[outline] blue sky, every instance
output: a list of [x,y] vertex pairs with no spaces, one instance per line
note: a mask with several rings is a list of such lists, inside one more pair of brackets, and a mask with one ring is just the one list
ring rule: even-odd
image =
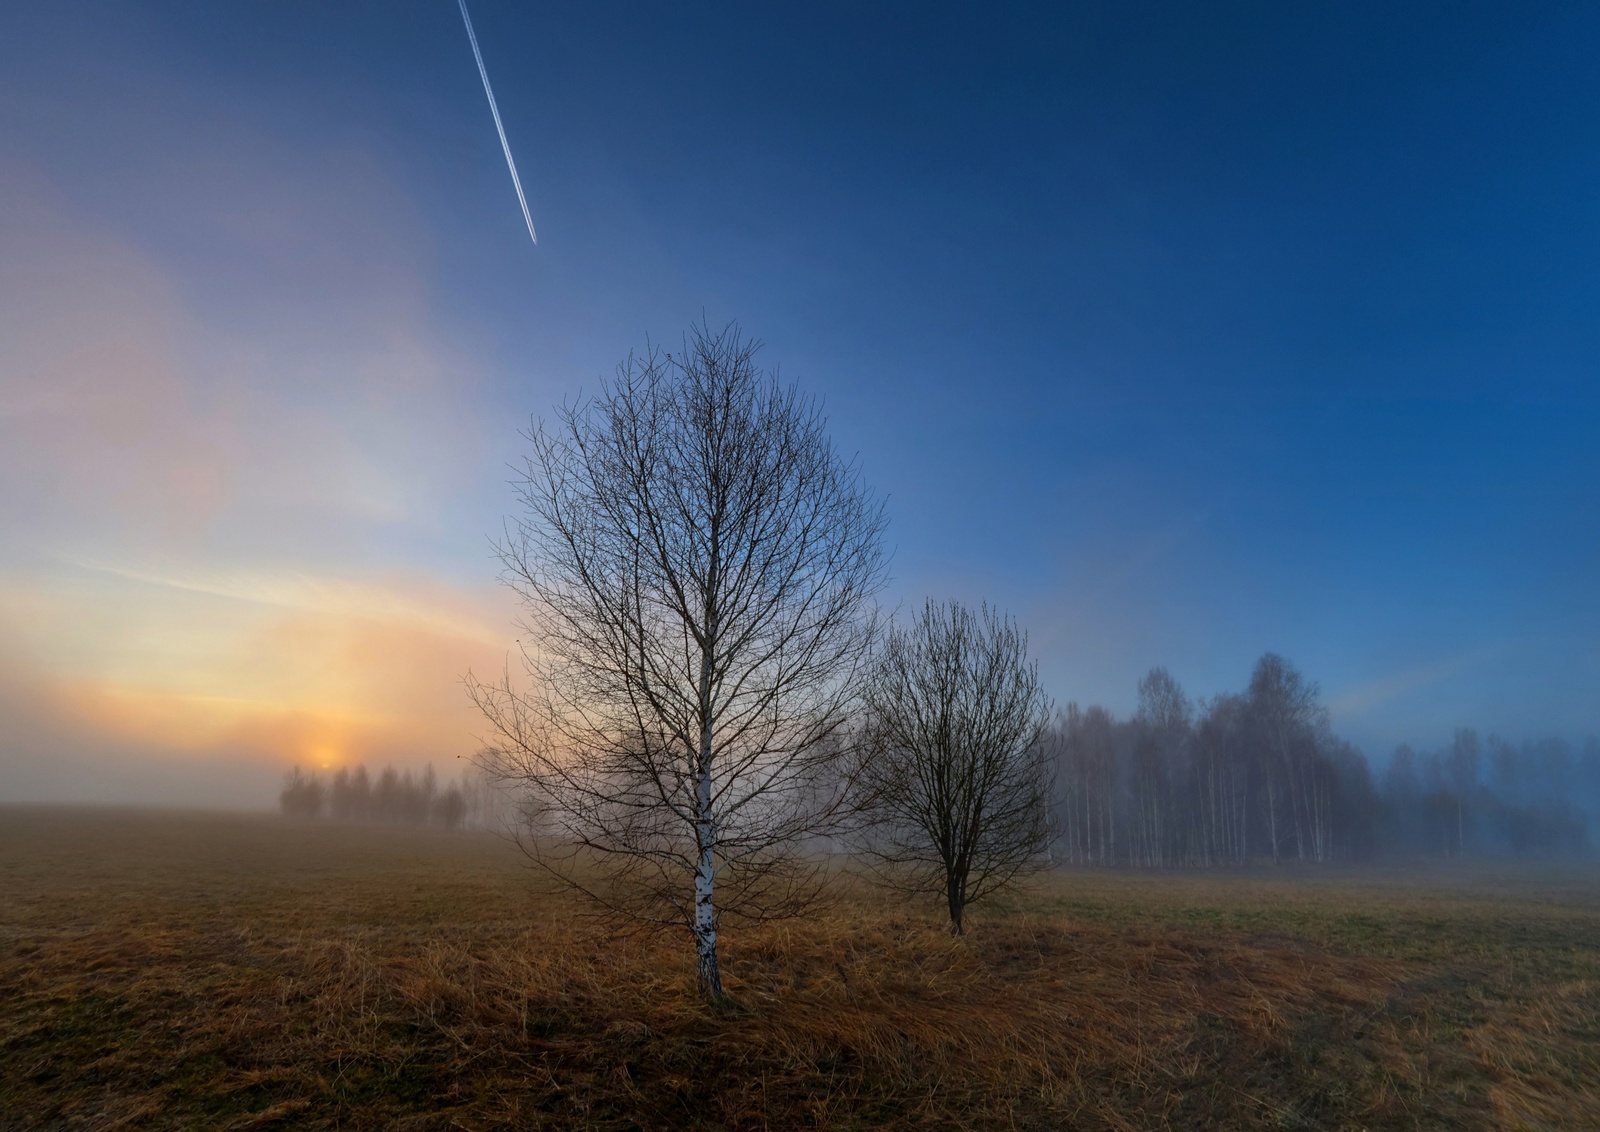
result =
[[527,417],[581,391],[649,338],[672,340],[692,319],[741,320],[784,373],[826,398],[836,438],[889,500],[895,601],[990,598],[1025,622],[1054,697],[1127,709],[1142,671],[1163,663],[1197,696],[1240,687],[1261,651],[1281,651],[1322,684],[1339,730],[1379,757],[1400,740],[1434,744],[1460,723],[1515,735],[1600,732],[1600,41],[1600,13],[1582,4],[901,6],[519,5],[479,0],[472,14],[542,241],[530,247],[454,4],[13,4],[0,19],[0,643],[0,697],[28,718],[8,758],[18,796],[71,795],[105,766],[142,767],[126,783],[215,781],[211,797],[239,797],[289,761],[448,758],[474,731],[454,678],[501,655],[513,634],[485,543],[511,502],[503,480]]

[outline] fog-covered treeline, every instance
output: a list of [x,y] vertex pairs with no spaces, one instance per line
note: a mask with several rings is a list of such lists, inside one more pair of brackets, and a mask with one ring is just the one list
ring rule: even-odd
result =
[[1059,850],[1070,862],[1154,866],[1238,864],[1256,858],[1322,861],[1367,854],[1372,846],[1371,814],[1377,797],[1363,756],[1330,733],[1318,689],[1282,658],[1270,653],[1258,661],[1247,690],[1195,704],[1164,669],[1153,669],[1140,683],[1137,710],[1131,719],[1118,720],[1103,708],[1069,705],[1050,735],[1057,754]]
[[1591,850],[1590,832],[1600,821],[1600,739],[1590,736],[1580,750],[1556,736],[1515,744],[1493,734],[1483,740],[1474,729],[1458,729],[1451,743],[1443,749],[1419,752],[1404,744],[1395,751],[1382,777],[1389,843],[1397,851],[1449,856],[1478,853],[1512,853],[1575,854]]
[[[1258,861],[1356,861],[1390,857],[1485,855],[1583,855],[1594,851],[1591,831],[1600,829],[1600,739],[1591,736],[1578,748],[1560,737],[1515,743],[1462,727],[1442,749],[1420,751],[1402,744],[1376,774],[1363,754],[1331,731],[1318,687],[1281,656],[1267,654],[1258,661],[1244,690],[1194,701],[1165,669],[1155,668],[1140,681],[1136,711],[1121,719],[1102,707],[1071,704],[1058,714],[1044,741],[1055,766],[1054,859],[1076,864],[1214,868]],[[455,781],[442,782],[431,765],[421,772],[345,767],[325,777],[296,768],[286,777],[279,808],[287,816],[365,823],[460,828],[501,828],[511,815],[511,801],[478,767],[469,765]]]
[[282,814],[306,819],[323,818],[348,822],[456,828],[495,828],[503,815],[505,802],[490,782],[473,767],[465,771],[457,781],[442,785],[431,763],[420,775],[388,767],[370,774],[365,766],[339,769],[326,779],[295,767],[286,777],[279,801]]
[[1284,658],[1268,653],[1257,663],[1246,689],[1195,703],[1163,668],[1153,669],[1140,683],[1137,709],[1131,718],[1119,719],[1103,708],[1068,705],[1048,736],[1057,760],[1057,854],[1072,863],[1158,867],[1231,865],[1256,860],[1322,862],[1392,856],[1516,853],[1577,854],[1591,851],[1589,829],[1600,821],[1600,740],[1590,738],[1579,752],[1559,738],[1518,745],[1462,728],[1447,749],[1422,753],[1401,746],[1382,775],[1374,775],[1365,755],[1332,733],[1317,687]]

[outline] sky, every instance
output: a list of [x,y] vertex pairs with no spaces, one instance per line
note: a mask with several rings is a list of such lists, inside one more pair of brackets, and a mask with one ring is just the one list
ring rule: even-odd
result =
[[477,0],[472,16],[541,241],[530,244],[455,3],[17,1],[0,13],[0,799],[269,806],[286,767],[434,763],[449,774],[481,735],[460,678],[500,670],[517,635],[490,543],[514,503],[507,481],[530,419],[594,388],[631,350],[676,341],[690,323],[738,320],[784,377],[824,399],[834,439],[888,502],[892,609],[933,597],[996,603],[1023,623],[1054,700],[1131,710],[1139,675],[1164,664],[1195,698],[1243,687],[1258,656],[1276,650],[1320,684],[1336,730],[1381,760],[1396,743],[1438,744],[1462,724],[1515,737],[1600,733],[1600,21],[1592,4],[1521,4],[539,5]]

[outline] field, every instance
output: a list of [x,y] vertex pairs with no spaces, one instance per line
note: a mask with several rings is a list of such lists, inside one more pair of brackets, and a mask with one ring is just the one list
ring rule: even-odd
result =
[[688,946],[676,936],[611,939],[563,899],[538,895],[515,850],[495,837],[286,823],[273,818],[11,808],[0,822],[0,1128],[32,1128],[1211,1128],[1600,1128],[1600,870],[1593,866],[1471,866],[1351,871],[1258,870],[1222,875],[1061,872],[975,917],[967,938],[951,939],[928,910],[856,890],[810,921],[725,933],[724,969],[736,1006],[715,1012],[696,1002]]

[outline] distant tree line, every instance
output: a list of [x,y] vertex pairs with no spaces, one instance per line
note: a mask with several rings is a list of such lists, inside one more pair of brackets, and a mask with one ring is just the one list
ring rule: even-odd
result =
[[365,766],[339,769],[326,779],[295,766],[287,775],[279,799],[280,811],[286,816],[304,819],[324,818],[351,823],[440,827],[445,829],[494,828],[504,815],[505,803],[492,784],[473,767],[454,782],[442,785],[431,763],[420,774],[390,766],[371,774]]
[[1444,749],[1420,752],[1405,744],[1395,750],[1382,778],[1389,847],[1397,851],[1442,856],[1477,854],[1577,855],[1591,851],[1590,828],[1600,817],[1600,738],[1590,736],[1579,750],[1557,736],[1515,744],[1493,734],[1482,740],[1475,729],[1461,728]]
[[1067,706],[1044,738],[1057,760],[1054,854],[1073,864],[1197,867],[1243,864],[1253,860],[1321,862],[1393,856],[1487,854],[1582,854],[1592,851],[1589,828],[1600,816],[1600,740],[1590,737],[1579,752],[1557,737],[1518,745],[1463,727],[1446,749],[1422,753],[1401,745],[1379,778],[1361,752],[1331,732],[1318,688],[1285,659],[1270,652],[1257,662],[1246,690],[1194,703],[1164,668],[1153,669],[1140,683],[1137,709],[1130,719],[1118,719],[1102,707]]
[[1260,859],[1318,862],[1369,855],[1374,845],[1373,810],[1377,799],[1368,765],[1360,753],[1330,732],[1318,688],[1282,657],[1270,653],[1259,659],[1245,692],[1222,694],[1196,705],[1164,668],[1155,668],[1140,682],[1137,711],[1122,721],[1103,708],[1068,705],[1046,738],[1057,758],[1057,852],[1072,863],[1156,867],[1232,865]]

